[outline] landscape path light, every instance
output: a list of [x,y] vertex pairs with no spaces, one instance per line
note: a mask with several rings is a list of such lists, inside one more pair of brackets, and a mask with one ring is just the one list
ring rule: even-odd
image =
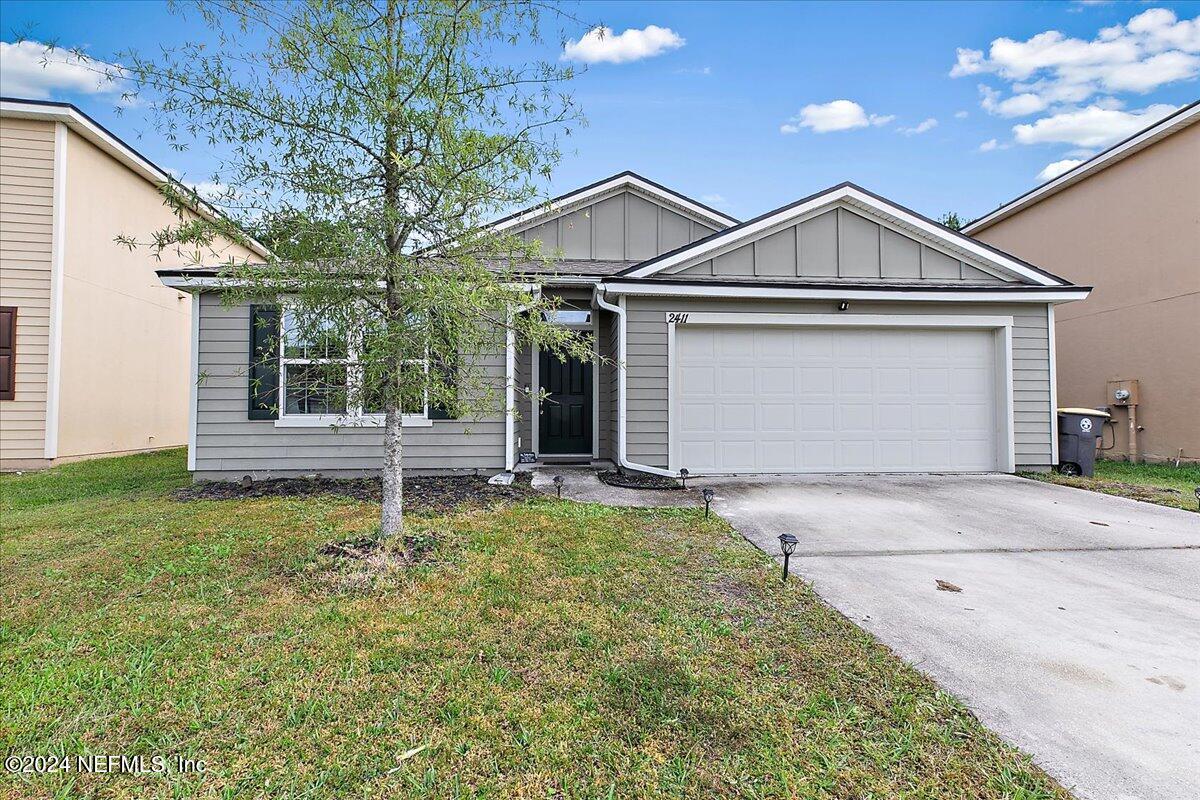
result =
[[702,495],[705,506],[705,519],[709,518],[710,511],[709,510],[710,504],[714,497],[714,492],[712,488],[707,487],[702,490]]
[[790,556],[794,553],[798,540],[794,535],[785,532],[778,537],[784,558],[782,579],[785,583],[788,577]]
[[557,475],[552,479],[556,489],[556,494],[559,499],[561,499],[561,495],[562,489],[564,483],[564,479],[562,475]]
[[1200,510],[1200,485],[1195,490],[1195,495],[1197,500],[1198,508]]
[[682,484],[682,488],[686,489],[686,481],[690,473],[687,468],[682,468],[679,470],[679,474]]

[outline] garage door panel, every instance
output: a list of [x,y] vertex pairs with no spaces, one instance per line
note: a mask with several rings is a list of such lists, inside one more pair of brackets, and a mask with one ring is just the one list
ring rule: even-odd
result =
[[989,471],[997,468],[997,389],[994,335],[988,331],[719,327],[685,326],[676,329],[675,451],[678,464],[694,472],[893,471]]

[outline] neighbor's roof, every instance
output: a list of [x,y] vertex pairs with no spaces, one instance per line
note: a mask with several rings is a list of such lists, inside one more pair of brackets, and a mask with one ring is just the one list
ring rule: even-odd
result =
[[[156,185],[180,182],[75,106],[67,103],[0,97],[0,116],[13,118],[32,119],[61,122],[138,175]],[[216,208],[201,199],[192,208],[198,214],[210,220],[222,218],[223,214]],[[260,256],[265,257],[270,253],[266,247],[251,237],[247,237],[247,245]]]
[[1165,118],[1124,140],[1057,177],[1037,187],[964,226],[963,232],[972,235],[1124,159],[1181,130],[1200,120],[1200,101],[1194,101]]

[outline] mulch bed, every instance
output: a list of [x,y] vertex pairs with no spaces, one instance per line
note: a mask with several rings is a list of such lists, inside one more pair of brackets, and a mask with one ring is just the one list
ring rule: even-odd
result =
[[608,485],[622,488],[660,490],[680,490],[684,488],[673,478],[645,473],[624,473],[613,470],[599,472],[597,476],[600,481]]
[[[269,497],[288,498],[330,495],[377,503],[381,501],[381,480],[377,478],[342,479],[323,477],[306,478],[280,478],[255,481],[245,488],[237,481],[206,481],[176,490],[173,494],[174,499],[181,501],[208,500],[234,500]],[[527,475],[519,475],[510,486],[488,484],[486,478],[477,476],[412,477],[404,480],[404,499],[406,510],[417,512],[444,512],[469,503],[488,505],[507,500],[520,500],[533,494]]]

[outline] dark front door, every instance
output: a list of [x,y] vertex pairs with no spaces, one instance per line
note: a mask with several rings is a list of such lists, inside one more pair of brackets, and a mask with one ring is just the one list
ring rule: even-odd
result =
[[540,387],[546,394],[541,403],[539,418],[539,453],[550,455],[561,454],[588,455],[592,454],[592,365],[570,356],[563,360],[550,352],[541,352],[539,364]]

